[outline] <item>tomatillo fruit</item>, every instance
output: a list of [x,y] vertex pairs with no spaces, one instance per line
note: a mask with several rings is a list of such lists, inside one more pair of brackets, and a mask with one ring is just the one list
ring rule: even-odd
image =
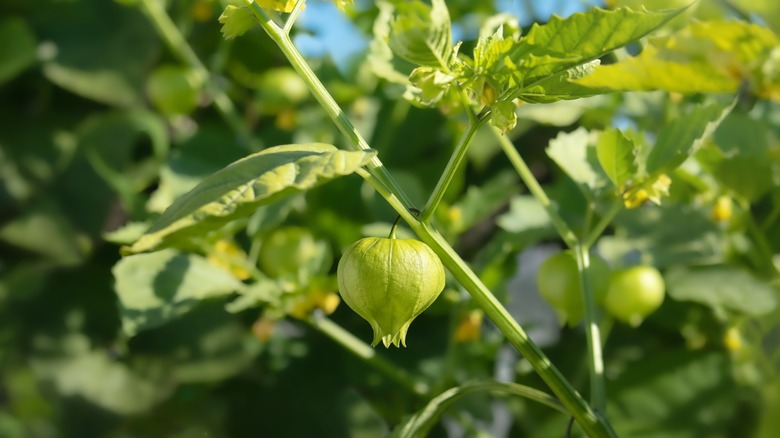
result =
[[655,267],[640,265],[612,273],[604,304],[607,311],[617,319],[628,324],[633,327],[639,326],[647,316],[654,312],[662,305],[665,295],[665,283],[661,274]]
[[391,234],[390,238],[367,237],[357,241],[346,249],[338,265],[337,275],[339,290],[345,303],[357,313],[371,324],[374,336],[372,345],[376,346],[380,341],[388,348],[391,344],[397,346],[401,345],[406,346],[405,338],[411,322],[434,302],[445,286],[445,274],[443,265],[432,249],[422,242],[415,240],[397,239]]

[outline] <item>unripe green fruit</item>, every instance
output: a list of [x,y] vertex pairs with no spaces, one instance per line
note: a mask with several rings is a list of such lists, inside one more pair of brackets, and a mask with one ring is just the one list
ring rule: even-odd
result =
[[376,346],[381,340],[387,348],[390,344],[406,346],[405,340],[408,329],[412,321],[435,301],[445,286],[445,273],[442,263],[430,247],[420,241],[389,238],[368,237],[357,241],[347,248],[339,263],[337,274],[339,289],[344,302],[357,313],[371,324],[374,336],[372,345]]
[[665,282],[659,271],[655,268],[650,266],[635,266],[624,270],[613,273],[604,303],[606,310],[616,318],[634,327],[639,326],[647,316],[657,310],[664,301],[665,291]]
[[200,93],[204,85],[204,80],[198,72],[187,67],[172,65],[164,65],[154,70],[148,79],[146,86],[147,95],[154,106],[166,115],[189,114],[197,107]]
[[[580,284],[577,262],[573,253],[569,251],[562,251],[551,256],[542,263],[537,273],[537,283],[540,295],[555,311],[562,326],[566,324],[573,326],[580,322],[584,314],[584,305],[583,294]],[[591,290],[597,304],[601,304],[606,294],[611,270],[604,260],[597,256],[591,256],[589,274]]]
[[263,241],[258,258],[259,265],[266,274],[273,278],[279,278],[298,279],[302,281],[311,276],[326,273],[332,263],[332,258],[329,246],[325,241],[318,240],[307,228],[293,226],[275,229]]

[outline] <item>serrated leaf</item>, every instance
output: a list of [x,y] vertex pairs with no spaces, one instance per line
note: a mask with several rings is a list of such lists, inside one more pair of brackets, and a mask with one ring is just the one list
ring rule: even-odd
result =
[[281,12],[288,13],[292,12],[296,3],[296,0],[255,0],[262,8],[270,9]]
[[535,24],[508,55],[510,69],[515,70],[513,74],[520,90],[533,85],[540,80],[578,65],[591,61],[641,38],[647,35],[679,14],[683,9],[653,12],[643,11],[635,11],[625,8],[610,11],[598,8],[594,8],[584,12],[575,14],[565,19],[554,15],[546,24],[541,25]]
[[360,151],[344,151],[327,144],[311,143],[313,144],[276,146],[243,158],[205,178],[200,184],[173,203],[163,214],[146,234],[126,251],[133,253],[150,251],[173,243],[178,240],[213,230],[231,221],[251,215],[258,206],[272,202],[282,197],[313,188],[331,179],[350,174],[367,163],[377,152],[372,150]]
[[571,100],[589,97],[610,92],[605,88],[589,87],[572,81],[586,76],[593,72],[601,61],[597,59],[552,75],[538,81],[532,85],[523,88],[515,94],[515,97],[530,103],[549,103],[561,100]]
[[655,144],[648,155],[646,166],[647,172],[651,174],[658,174],[670,171],[682,164],[691,154],[695,152],[714,131],[720,123],[736,104],[736,99],[730,105],[714,104],[696,106],[690,113],[677,118],[662,129]]
[[218,21],[223,24],[221,31],[225,39],[231,39],[242,35],[258,23],[251,9],[247,6],[239,7],[232,5],[228,5],[220,16]]
[[472,382],[447,390],[430,400],[426,406],[407,419],[393,430],[390,438],[409,438],[424,437],[438,421],[442,414],[454,403],[466,395],[479,392],[488,392],[523,397],[562,412],[566,411],[555,398],[539,390],[519,384],[506,382]]
[[120,314],[124,331],[130,336],[144,330],[159,326],[191,310],[202,300],[224,296],[244,288],[244,285],[227,271],[211,264],[204,257],[194,254],[184,254],[171,249],[166,249],[158,252],[128,256],[120,260],[112,270],[116,282],[115,289],[119,300]]
[[637,166],[634,153],[635,146],[632,140],[628,139],[620,130],[612,128],[602,132],[596,145],[597,156],[602,168],[619,191],[622,191],[624,184],[632,178],[637,172]]
[[388,42],[393,52],[402,58],[417,65],[435,67],[448,67],[453,48],[450,17],[444,0],[433,0],[431,6],[418,0],[396,4],[396,18],[392,24]]
[[669,295],[673,298],[680,301],[691,301],[706,305],[718,311],[731,311],[750,316],[761,316],[772,312],[777,304],[776,291],[768,284],[735,267],[727,266],[718,266],[698,269],[674,268],[665,276]]
[[717,22],[695,23],[668,37],[652,39],[639,56],[628,58],[618,63],[598,68],[593,74],[578,81],[581,85],[605,88],[618,91],[637,90],[661,90],[683,93],[730,93],[738,90],[742,81],[750,79],[752,90],[760,97],[771,98],[778,80],[761,72],[765,62],[771,58],[772,51],[780,44],[780,39],[767,28],[754,24],[734,21],[730,22]]
[[588,198],[592,198],[595,192],[605,185],[606,180],[600,170],[596,157],[593,137],[587,129],[581,127],[570,133],[561,133],[555,139],[551,140],[547,149],[547,154],[580,188]]
[[369,45],[369,51],[367,59],[369,65],[372,71],[379,77],[393,83],[405,85],[409,83],[408,74],[400,71],[398,66],[394,65],[394,61],[399,61],[404,62],[394,56],[393,52],[388,43],[393,17],[394,7],[389,3],[385,1],[377,1],[376,5],[379,11],[373,25],[373,38]]

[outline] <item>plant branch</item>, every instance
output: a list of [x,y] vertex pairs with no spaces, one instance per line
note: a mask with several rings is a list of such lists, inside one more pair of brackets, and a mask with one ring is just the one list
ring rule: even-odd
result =
[[340,345],[353,354],[391,378],[417,396],[424,398],[428,397],[429,389],[428,385],[422,382],[417,381],[410,376],[406,371],[378,355],[376,350],[322,314],[322,312],[315,312],[311,317],[306,320],[307,323]]
[[[442,236],[427,224],[414,216],[409,209],[410,204],[399,187],[391,177],[378,158],[374,158],[367,166],[371,171],[362,170],[357,172],[376,189],[408,224],[421,240],[430,246],[439,256],[446,267],[518,350],[532,365],[536,371],[575,419],[589,437],[614,437],[615,433],[604,418],[597,414],[534,343],[516,321]],[[253,0],[245,0],[259,20],[262,27],[279,47],[293,67],[307,84],[313,94],[336,125],[349,141],[350,148],[356,150],[369,149],[368,145],[324,87],[284,32],[270,20],[267,14]]]
[[219,87],[213,82],[211,74],[192,49],[163,7],[161,2],[157,0],[140,0],[140,8],[149,18],[170,51],[182,62],[195,71],[205,81],[207,89],[211,96],[217,109],[227,124],[236,134],[239,138],[241,143],[253,150],[259,150],[262,146],[258,140],[253,137],[249,128],[237,111],[230,97]]

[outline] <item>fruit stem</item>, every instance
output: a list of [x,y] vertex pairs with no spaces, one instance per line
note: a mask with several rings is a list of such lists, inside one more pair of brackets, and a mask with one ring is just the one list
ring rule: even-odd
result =
[[390,239],[396,239],[396,232],[398,224],[402,216],[398,215],[395,220],[391,228],[391,230],[388,237]]

